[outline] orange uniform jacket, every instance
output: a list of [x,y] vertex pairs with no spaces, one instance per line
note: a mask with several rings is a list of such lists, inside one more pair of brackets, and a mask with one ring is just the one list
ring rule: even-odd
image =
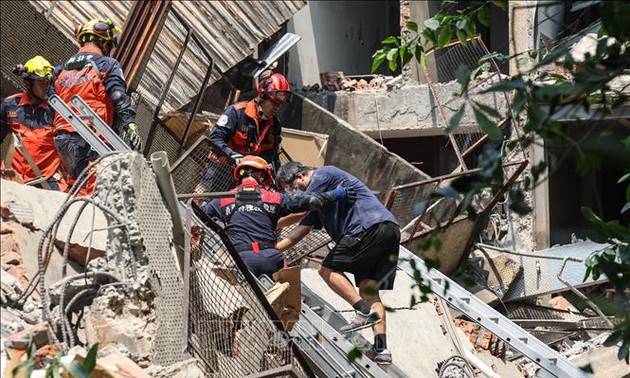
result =
[[[45,101],[34,107],[30,103],[28,92],[24,92],[7,97],[0,105],[0,132],[2,142],[10,132],[19,134],[25,147],[44,176],[49,179],[58,171],[60,164],[60,158],[55,147],[53,137],[52,112]],[[37,177],[20,151],[16,149],[12,166],[27,182]]]

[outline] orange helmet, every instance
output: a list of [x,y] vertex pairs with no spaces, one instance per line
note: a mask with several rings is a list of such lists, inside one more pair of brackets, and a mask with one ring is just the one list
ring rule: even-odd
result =
[[290,91],[290,86],[286,78],[282,75],[278,73],[273,73],[270,71],[265,71],[260,76],[260,81],[257,87],[257,93],[264,98],[266,97],[283,104],[288,102]]
[[234,179],[240,182],[247,177],[252,177],[256,179],[260,185],[271,185],[273,182],[273,176],[269,164],[262,158],[258,156],[248,155],[241,159],[240,163],[235,168],[233,172]]

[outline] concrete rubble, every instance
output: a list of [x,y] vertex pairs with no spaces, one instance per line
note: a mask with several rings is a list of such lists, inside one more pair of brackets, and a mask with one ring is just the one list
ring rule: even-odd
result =
[[[143,160],[132,157],[118,161],[112,177],[102,171],[98,185],[103,193],[117,191],[122,195],[96,196],[95,203],[115,211],[112,215],[87,212],[80,214],[77,209],[59,226],[45,278],[48,288],[46,292],[47,316],[53,327],[40,322],[44,314],[37,291],[30,292],[29,287],[38,270],[38,241],[49,227],[44,220],[54,223],[57,211],[64,206],[65,195],[48,192],[8,181],[2,181],[2,335],[3,359],[3,366],[14,366],[23,359],[31,334],[36,335],[37,355],[42,364],[60,350],[66,351],[66,361],[86,355],[85,345],[99,344],[98,363],[100,369],[122,371],[138,371],[136,376],[171,377],[203,377],[204,369],[196,359],[188,359],[166,366],[153,362],[156,336],[161,332],[156,318],[155,301],[159,294],[153,290],[144,250],[142,232],[135,214],[138,203],[134,193],[133,175],[142,176],[134,167]],[[393,310],[388,315],[389,341],[398,367],[412,376],[434,376],[457,353],[456,344],[464,345],[501,376],[536,376],[538,366],[516,354],[502,341],[461,314],[442,307],[438,301],[409,305],[409,299],[413,292],[413,279],[399,272],[394,291],[383,293],[384,303]],[[607,333],[561,328],[564,320],[593,318],[595,314],[587,307],[573,303],[556,288],[554,297],[539,291],[534,309],[556,315],[557,324],[534,326],[522,319],[532,332],[564,332],[559,340],[552,342],[563,354],[581,364],[591,363],[598,377],[601,372],[616,374],[618,365],[612,363],[603,367],[594,356],[608,356],[615,351],[601,346]],[[477,252],[471,261],[477,272],[474,276],[481,290],[476,293],[492,305],[507,299],[521,277],[528,274],[529,265],[514,256]],[[353,310],[326,286],[313,269],[302,268],[301,281],[324,298],[348,320]],[[245,315],[248,309],[237,300],[229,300],[230,307],[217,307],[217,316],[231,318],[237,313]],[[222,353],[238,355],[238,347],[247,344],[248,332],[238,332],[231,350]],[[79,310],[81,318],[76,324],[63,324],[59,310],[63,307],[68,314]],[[444,311],[449,311],[454,319],[455,335],[445,327]],[[124,233],[113,226],[122,216],[128,222]],[[421,353],[425,359],[407,359],[410,344],[416,354]],[[66,245],[78,256],[62,258]],[[107,358],[128,362],[112,368]],[[216,305],[204,297],[208,291],[200,291],[208,309]],[[242,293],[234,287],[232,296],[239,299]],[[371,338],[370,330],[360,332],[367,339]],[[102,255],[88,256],[88,252],[102,251]],[[85,227],[71,227],[76,220]],[[86,266],[90,280],[84,280]],[[588,285],[605,285],[604,281]],[[58,274],[65,269],[63,277]]]

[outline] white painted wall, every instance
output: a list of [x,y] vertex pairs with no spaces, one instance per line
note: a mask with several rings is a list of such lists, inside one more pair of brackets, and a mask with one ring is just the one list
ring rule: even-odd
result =
[[[301,35],[302,39],[289,53],[289,81],[299,86],[319,83],[319,73],[327,71],[342,71],[347,75],[361,75],[370,74],[373,53],[380,47],[380,42],[389,35],[398,33],[399,25],[399,1],[311,1],[289,21],[288,31]],[[389,32],[393,28],[395,32]]]

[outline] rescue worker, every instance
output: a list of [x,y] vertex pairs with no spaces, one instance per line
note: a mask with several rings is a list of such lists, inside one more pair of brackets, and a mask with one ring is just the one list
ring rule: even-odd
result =
[[[136,111],[127,94],[127,85],[119,62],[109,56],[117,43],[117,33],[121,32],[110,19],[92,19],[76,30],[76,37],[81,46],[76,54],[54,71],[52,92],[60,96],[63,101],[69,104],[72,96],[78,95],[119,135],[136,151],[141,151],[142,144],[135,122]],[[88,165],[90,161],[99,156],[91,147],[58,112],[53,119],[55,143],[59,151],[65,170],[74,181]]]
[[270,191],[269,187],[273,181],[272,173],[266,161],[259,156],[245,156],[234,170],[233,175],[239,185],[233,189],[236,193],[235,197],[214,200],[202,204],[201,208],[209,217],[224,224],[228,237],[252,274],[257,277],[264,274],[270,276],[287,265],[284,256],[275,246],[277,238],[276,231],[278,219],[291,213],[317,209],[331,202],[341,199],[348,201],[353,201],[353,192],[339,187],[324,193],[317,193],[306,195],[291,195]]
[[[37,167],[45,178],[49,188],[53,190],[67,191],[67,186],[60,172],[61,161],[53,140],[52,112],[47,103],[47,96],[49,84],[54,68],[48,61],[41,56],[36,56],[22,65],[17,65],[13,72],[22,78],[27,92],[15,94],[6,98],[0,105],[0,135],[2,143],[11,132],[20,136],[23,145]],[[12,163],[12,167],[26,182],[35,179],[37,175],[20,149],[16,149]]]
[[[329,287],[355,309],[355,314],[349,325],[341,328],[341,332],[345,333],[371,326],[374,332],[374,341],[373,348],[366,352],[367,356],[379,364],[391,364],[393,358],[387,347],[385,317],[385,311],[379,295],[379,290],[393,290],[400,240],[399,226],[394,216],[385,208],[364,183],[345,171],[332,166],[326,166],[318,168],[308,167],[292,160],[281,167],[276,178],[276,183],[286,189],[293,191],[298,190],[308,194],[321,193],[340,186],[348,188],[356,193],[356,201],[351,203],[330,203],[307,215],[276,247],[281,251],[288,249],[304,237],[314,228],[324,228],[336,244],[322,262],[319,273]],[[352,273],[359,293],[353,286],[344,272]]]
[[290,85],[283,75],[268,70],[262,73],[256,89],[258,93],[256,98],[248,102],[243,101],[230,105],[220,117],[210,132],[208,139],[221,149],[230,159],[222,159],[213,155],[209,157],[217,161],[204,173],[201,182],[201,191],[218,191],[225,190],[223,181],[229,181],[229,177],[222,176],[220,172],[229,172],[229,170],[221,169],[221,165],[238,164],[245,154],[259,156],[272,165],[273,173],[280,167],[279,152],[281,137],[281,124],[276,114],[282,104],[287,103],[290,92]]

